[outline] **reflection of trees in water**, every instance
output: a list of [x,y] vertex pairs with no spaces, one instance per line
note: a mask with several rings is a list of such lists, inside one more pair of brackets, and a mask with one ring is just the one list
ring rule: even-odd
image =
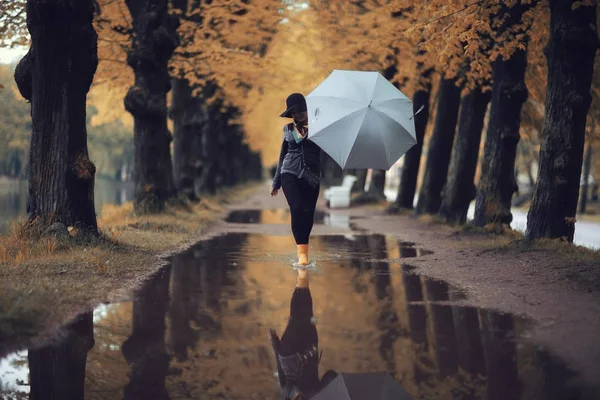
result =
[[193,251],[189,251],[172,258],[171,265],[171,300],[169,308],[169,326],[168,345],[170,352],[174,354],[179,362],[187,359],[188,347],[193,347],[198,337],[197,331],[193,328],[192,324],[196,319],[196,315],[200,299],[202,292],[200,287],[201,271],[200,266],[196,264]]
[[[402,272],[411,339],[414,350],[413,370],[415,382],[419,388],[422,398],[440,398],[473,399],[480,398],[485,383],[482,377],[485,372],[482,344],[479,335],[479,323],[476,309],[437,304],[424,305],[423,287],[425,288],[427,300],[435,302],[453,300],[450,295],[448,286],[445,282],[428,279],[412,273],[413,267],[403,263]],[[432,337],[428,338],[428,322],[433,333]],[[431,350],[435,359],[435,363],[430,357]],[[403,253],[401,248],[401,257],[407,257]]]
[[552,356],[545,350],[536,349],[534,353],[534,364],[541,371],[542,379],[539,385],[539,398],[546,400],[595,400],[600,398],[600,391],[591,388],[587,389],[582,389],[573,384],[577,378],[577,374],[572,370],[565,366],[565,364]]
[[171,302],[169,310],[169,331],[168,340],[169,348],[181,363],[173,363],[172,367],[181,373],[177,376],[170,376],[167,381],[170,393],[173,398],[207,398],[222,395],[228,398],[225,394],[239,383],[234,378],[239,374],[244,374],[248,371],[247,366],[238,361],[232,364],[231,360],[239,358],[239,352],[230,353],[229,345],[236,349],[240,346],[238,341],[229,337],[228,321],[232,318],[240,320],[232,315],[232,311],[239,314],[241,310],[229,310],[231,299],[245,298],[243,283],[238,272],[245,265],[238,261],[240,250],[247,240],[247,234],[228,234],[203,241],[189,251],[173,259],[171,275]]
[[157,400],[169,398],[165,385],[165,380],[170,360],[165,347],[165,320],[169,299],[169,293],[170,267],[166,267],[155,275],[137,294],[133,302],[132,327],[132,335],[123,343],[122,350],[123,354],[131,368],[130,379],[124,390],[124,396],[126,400],[156,399]]
[[[375,293],[380,305],[379,312],[376,321],[376,327],[380,334],[379,353],[386,366],[387,372],[393,376],[397,376],[397,367],[394,352],[394,345],[400,334],[400,323],[398,315],[393,305],[393,291],[391,285],[391,276],[389,263],[375,261],[387,259],[388,255],[385,236],[381,235],[361,235],[357,236],[356,243],[358,253],[364,255],[363,258],[355,263],[359,268],[358,274],[366,272],[372,274],[371,280],[374,285]],[[354,279],[355,283],[359,281],[359,276],[355,275]]]
[[30,399],[59,400],[67,399],[72,400],[84,399],[84,394],[87,354],[94,344],[93,325],[93,317],[91,312],[79,316],[73,323],[66,327],[66,337],[60,343],[29,350],[28,355],[30,382]]
[[[457,364],[458,360],[455,331],[452,310],[450,306],[445,305],[431,304],[429,309],[433,330],[435,345],[435,352],[438,371],[441,377],[451,376],[457,372]],[[425,279],[425,287],[428,301],[439,302],[449,300],[448,293],[448,286],[445,282],[428,279]]]
[[226,287],[229,291],[228,295],[236,295],[237,289],[233,289],[238,282],[229,276],[237,267],[228,262],[227,254],[237,254],[245,239],[245,235],[224,235],[203,242],[194,248],[173,258],[171,270],[171,302],[169,310],[169,335],[168,342],[170,351],[174,353],[179,361],[187,360],[188,349],[194,347],[201,335],[215,337],[221,333],[222,327],[219,321],[222,312],[223,292]]
[[[458,365],[462,372],[459,376],[459,383],[461,387],[461,398],[468,400],[481,398],[482,387],[485,387],[485,377],[486,373],[484,352],[479,324],[478,312],[476,308],[468,307],[452,307],[456,339],[458,361]],[[449,300],[453,300],[451,295]]]
[[[563,362],[543,352],[533,349],[533,345],[525,343],[517,347],[515,335],[515,321],[513,316],[475,308],[440,304],[436,302],[453,302],[463,299],[462,295],[452,290],[446,282],[428,279],[412,273],[413,267],[402,263],[402,287],[399,292],[404,292],[408,333],[413,347],[412,367],[415,386],[414,398],[429,399],[493,400],[527,398],[533,400],[559,399],[576,400],[598,399],[597,393],[582,395],[582,389],[574,389],[565,382],[573,375],[565,366]],[[354,241],[335,236],[318,238],[330,248],[347,248],[352,254],[353,274],[351,278],[355,292],[361,293],[370,292],[371,288],[364,284],[366,274],[372,273],[375,293],[379,303],[376,326],[380,334],[379,350],[388,372],[393,373],[397,370],[401,370],[406,358],[395,358],[392,349],[397,337],[406,335],[397,322],[398,315],[391,305],[393,290],[391,276],[394,272],[387,263],[374,261],[387,258],[384,237],[357,235]],[[417,248],[399,243],[400,259],[420,256]]]
[[[433,362],[429,359],[429,340],[427,334],[427,312],[424,304],[411,304],[411,302],[423,302],[424,298],[422,289],[421,280],[418,275],[411,273],[411,267],[406,264],[402,264],[402,275],[404,286],[405,299],[407,304],[407,311],[410,335],[411,341],[413,345],[415,358],[413,362],[413,370],[415,382],[418,386],[429,379],[430,373],[434,368]],[[401,246],[401,256],[403,258]]]
[[514,339],[514,325],[512,315],[498,313],[487,310],[480,310],[479,315],[487,374],[488,394],[488,399],[493,400],[516,399],[520,398],[521,388],[521,384],[519,378],[517,364],[517,348]]

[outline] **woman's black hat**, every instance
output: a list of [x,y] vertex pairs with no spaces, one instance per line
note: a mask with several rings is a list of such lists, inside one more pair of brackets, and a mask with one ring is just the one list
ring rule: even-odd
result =
[[279,116],[281,117],[288,118],[292,118],[292,111],[299,112],[307,111],[307,107],[305,97],[300,93],[293,93],[287,97],[286,101],[286,105],[287,109]]

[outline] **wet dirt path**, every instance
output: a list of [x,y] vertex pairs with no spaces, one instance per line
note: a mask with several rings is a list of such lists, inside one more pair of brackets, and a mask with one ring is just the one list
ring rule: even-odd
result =
[[[132,301],[102,305],[64,329],[62,340],[37,349],[23,350],[0,361],[0,398],[26,398],[29,392],[65,394],[68,386],[71,399],[278,399],[274,360],[266,334],[271,327],[282,333],[289,314],[289,302],[296,282],[292,264],[296,247],[290,235],[288,214],[283,198],[268,199],[261,193],[232,208],[228,218],[214,227],[213,236],[171,259],[171,263],[141,288]],[[596,391],[582,382],[568,364],[531,337],[540,323],[528,317],[494,311],[493,296],[481,294],[485,289],[460,284],[449,273],[446,279],[433,278],[435,271],[426,267],[431,263],[454,265],[447,260],[449,249],[432,239],[428,230],[397,229],[398,224],[372,210],[319,211],[311,242],[311,259],[316,260],[310,283],[320,347],[323,351],[320,372],[332,369],[345,372],[388,371],[417,399],[596,399]]]

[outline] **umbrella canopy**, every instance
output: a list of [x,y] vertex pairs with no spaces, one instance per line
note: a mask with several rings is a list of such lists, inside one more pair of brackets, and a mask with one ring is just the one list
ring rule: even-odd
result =
[[413,400],[412,396],[405,391],[390,375],[384,372],[374,372],[372,373],[341,373],[315,396],[310,400]]
[[309,120],[308,138],[317,144],[344,169],[350,168],[387,170],[416,143],[413,115],[413,106],[411,100],[401,92],[378,72],[335,70],[325,80],[306,97]]

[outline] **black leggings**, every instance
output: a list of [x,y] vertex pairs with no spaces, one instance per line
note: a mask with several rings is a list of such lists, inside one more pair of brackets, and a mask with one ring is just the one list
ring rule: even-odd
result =
[[296,353],[301,353],[307,349],[312,345],[318,345],[318,336],[316,328],[312,322],[313,312],[313,305],[311,293],[309,288],[295,288],[290,304],[290,319],[281,339],[279,352],[283,356],[290,355]]
[[[316,327],[312,321],[313,311],[313,304],[311,294],[309,288],[295,288],[290,304],[290,318],[287,326],[281,338],[279,352],[280,356],[288,356],[297,353],[303,353],[312,346],[318,346],[318,335]],[[316,356],[303,367],[299,386],[304,393],[316,392],[320,386],[320,382],[318,370],[319,362]]]
[[290,209],[291,217],[291,227],[296,243],[300,245],[309,243],[309,237],[313,227],[316,204],[319,194],[319,186],[313,187],[304,180],[297,177],[289,173],[284,173],[281,175],[282,187]]

